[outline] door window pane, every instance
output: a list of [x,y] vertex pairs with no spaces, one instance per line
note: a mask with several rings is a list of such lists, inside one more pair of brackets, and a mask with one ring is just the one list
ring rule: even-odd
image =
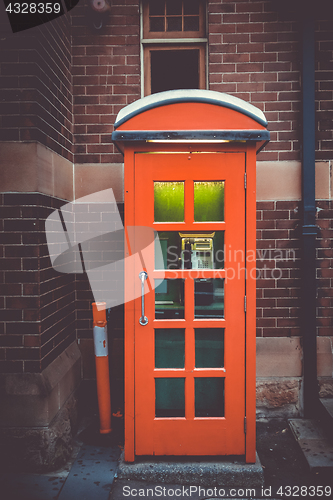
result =
[[185,378],[155,378],[155,413],[156,417],[185,417]]
[[155,280],[155,319],[184,319],[184,279],[166,279],[164,280]]
[[184,368],[185,364],[185,329],[155,329],[155,368]]
[[194,181],[194,220],[197,222],[203,222],[224,221],[224,181]]
[[200,368],[220,368],[224,366],[224,328],[201,328],[199,329],[195,329],[195,367]]
[[195,279],[195,318],[224,318],[224,279],[218,278],[211,279]]
[[161,251],[155,251],[155,269],[220,269],[224,268],[224,231],[190,233],[186,233],[175,231],[159,231],[158,235]]
[[199,378],[195,378],[195,417],[224,417],[224,378],[212,377],[201,377]]
[[184,182],[174,182],[170,181],[166,182],[154,182],[154,222],[184,222]]

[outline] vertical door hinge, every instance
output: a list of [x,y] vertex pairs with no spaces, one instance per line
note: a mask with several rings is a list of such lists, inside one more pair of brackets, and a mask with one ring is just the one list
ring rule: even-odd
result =
[[244,432],[246,435],[247,431],[247,419],[245,415],[244,420]]
[[247,185],[247,174],[245,171],[244,176],[244,188],[246,191]]
[[244,297],[244,312],[246,313],[247,302],[247,298],[245,295]]

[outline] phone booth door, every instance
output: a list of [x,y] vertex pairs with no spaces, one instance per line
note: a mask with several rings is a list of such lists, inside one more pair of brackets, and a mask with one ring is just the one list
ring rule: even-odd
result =
[[[135,455],[243,455],[245,451],[244,417],[245,413],[245,272],[244,268],[245,242],[245,152],[143,152],[135,154],[134,210],[136,226],[149,226],[157,232],[163,253],[155,254],[152,245],[148,261],[153,262],[145,281],[144,309],[148,324],[140,324],[142,304],[141,300],[135,300],[135,357],[134,380],[135,402]],[[139,296],[142,283],[139,273],[146,270],[143,262],[134,273]]]

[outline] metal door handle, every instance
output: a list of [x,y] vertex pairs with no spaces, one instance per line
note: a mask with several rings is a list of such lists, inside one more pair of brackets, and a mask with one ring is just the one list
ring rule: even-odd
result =
[[144,283],[148,276],[147,272],[143,271],[139,273],[139,277],[141,281],[141,296],[142,294],[141,301],[141,307],[142,311],[141,312],[141,316],[139,320],[139,323],[143,326],[147,325],[148,321],[148,319],[145,315],[144,310]]

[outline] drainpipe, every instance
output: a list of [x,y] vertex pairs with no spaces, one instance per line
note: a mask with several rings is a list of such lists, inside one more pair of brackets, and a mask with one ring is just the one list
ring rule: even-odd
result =
[[314,13],[311,8],[312,2],[307,2],[303,5],[302,28],[302,101],[303,123],[301,152],[302,162],[302,229],[301,246],[302,252],[301,275],[301,330],[303,337],[303,394],[304,418],[312,418],[316,416],[319,393],[318,389],[317,372],[316,313],[316,238],[317,234],[315,196],[315,36]]

